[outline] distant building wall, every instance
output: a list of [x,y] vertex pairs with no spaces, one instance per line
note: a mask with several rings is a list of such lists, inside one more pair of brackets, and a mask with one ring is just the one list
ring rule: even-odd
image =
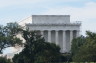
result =
[[59,23],[70,23],[70,15],[32,15],[32,23],[35,24],[41,24],[48,23],[46,24],[50,23],[48,24]]

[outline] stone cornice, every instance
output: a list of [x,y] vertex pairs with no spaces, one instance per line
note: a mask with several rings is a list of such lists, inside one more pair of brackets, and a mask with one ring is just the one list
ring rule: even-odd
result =
[[63,17],[70,17],[70,15],[31,15],[34,16],[58,16],[56,17],[60,16],[59,17],[65,16]]
[[80,26],[82,24],[80,23],[60,23],[56,24],[58,23],[54,24],[56,23],[52,24],[48,23],[40,24],[32,24],[28,23],[30,24],[26,24],[26,26]]

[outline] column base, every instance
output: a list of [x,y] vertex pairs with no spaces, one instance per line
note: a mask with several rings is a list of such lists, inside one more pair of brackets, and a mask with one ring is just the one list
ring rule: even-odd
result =
[[67,49],[61,49],[60,52],[63,53],[68,53]]

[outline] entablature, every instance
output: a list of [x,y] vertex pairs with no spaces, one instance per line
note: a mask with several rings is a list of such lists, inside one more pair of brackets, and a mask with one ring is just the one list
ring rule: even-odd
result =
[[70,25],[60,24],[62,25],[58,24],[60,25],[54,24],[49,24],[45,25],[37,24],[39,25],[35,24],[29,24],[25,25],[28,26],[26,27],[30,29],[28,30],[79,30],[80,28],[80,24],[76,25]]
[[60,23],[56,24],[58,23],[54,24],[52,24],[46,23],[48,24],[45,23],[43,24],[26,24],[26,26],[81,26],[81,23]]

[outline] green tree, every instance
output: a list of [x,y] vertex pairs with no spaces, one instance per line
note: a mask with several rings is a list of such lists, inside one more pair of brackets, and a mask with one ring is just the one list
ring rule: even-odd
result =
[[61,55],[59,51],[60,51],[60,47],[55,45],[56,44],[51,43],[51,44],[47,42],[45,42],[44,38],[40,35],[37,34],[36,31],[31,32],[25,31],[23,32],[23,36],[26,41],[24,48],[25,49],[21,50],[23,51],[18,54],[14,56],[13,61],[15,63],[21,63],[19,62],[26,63],[36,63],[40,62],[38,63],[42,62],[46,63],[51,62],[59,61]]
[[86,39],[86,43],[84,43],[84,45],[79,48],[81,49],[79,49],[78,53],[76,53],[73,57],[73,61],[86,62],[96,62],[96,33],[94,33],[87,31],[86,34],[87,34]]
[[14,22],[16,23],[7,23],[6,27],[5,25],[4,28],[4,32],[6,32],[7,36],[15,36],[19,33],[23,31],[23,27],[21,27],[18,23]]
[[8,59],[5,57],[0,57],[0,63],[12,63],[10,59]]
[[85,37],[81,35],[81,36],[73,39],[72,42],[71,49],[72,55],[76,54],[79,50],[80,48],[86,41]]
[[22,28],[16,23],[9,23],[5,26],[0,26],[0,53],[2,53],[2,50],[8,47],[11,47],[17,45],[22,45],[22,41],[18,38],[15,36],[20,32],[22,32]]

